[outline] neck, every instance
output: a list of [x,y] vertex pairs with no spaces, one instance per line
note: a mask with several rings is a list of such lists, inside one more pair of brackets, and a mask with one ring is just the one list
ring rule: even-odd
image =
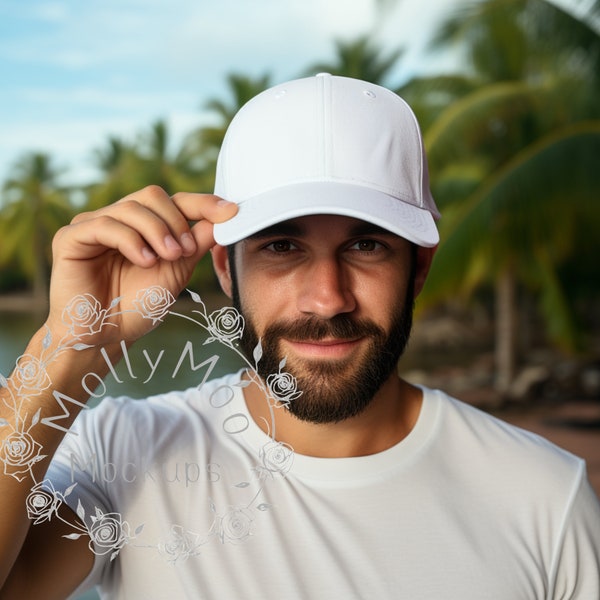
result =
[[249,412],[256,423],[264,432],[272,434],[266,424],[274,423],[274,436],[277,441],[288,443],[298,454],[327,458],[365,456],[383,451],[398,443],[408,435],[416,423],[422,403],[422,394],[420,390],[400,378],[394,373],[383,384],[367,407],[361,414],[338,423],[318,424],[302,421],[283,408],[275,408],[273,417],[270,412],[263,392],[258,385],[252,384],[243,389]]

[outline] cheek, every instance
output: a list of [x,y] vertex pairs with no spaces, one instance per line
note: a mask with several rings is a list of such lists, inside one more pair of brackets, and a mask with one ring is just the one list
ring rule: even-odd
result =
[[354,294],[357,304],[357,311],[360,317],[368,318],[382,325],[389,325],[397,313],[402,310],[407,301],[412,303],[412,294],[408,280],[403,277],[394,276],[389,273],[380,273],[374,277],[364,277],[357,280],[354,289]]
[[268,326],[277,321],[293,318],[294,301],[289,292],[293,287],[289,285],[282,285],[280,281],[274,281],[262,276],[246,278],[238,288],[240,308],[245,317],[250,319],[259,337]]
[[403,240],[399,240],[391,246],[388,254],[381,260],[378,259],[359,261],[351,265],[349,272],[355,296],[360,301],[362,306],[371,307],[377,307],[384,311],[399,304],[403,305],[408,292],[413,289],[414,267],[413,246]]

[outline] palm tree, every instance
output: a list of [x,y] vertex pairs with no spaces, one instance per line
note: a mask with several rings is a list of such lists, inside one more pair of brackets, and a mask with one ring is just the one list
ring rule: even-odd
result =
[[[593,224],[600,225],[600,215],[594,193],[600,182],[591,157],[598,156],[599,112],[597,107],[599,38],[587,23],[542,0],[492,0],[466,6],[444,24],[437,38],[438,44],[460,39],[465,45],[474,89],[442,111],[426,132],[435,194],[445,211],[441,225],[443,241],[425,293],[425,301],[439,300],[459,280],[465,296],[484,285],[493,283],[496,293],[497,388],[506,394],[513,378],[516,361],[517,285],[535,292],[548,324],[547,331],[553,339],[572,350],[577,338],[572,306],[559,274],[585,250],[579,232]],[[581,57],[582,47],[589,51]]]
[[158,120],[152,124],[148,131],[142,134],[136,152],[138,163],[138,169],[136,169],[137,187],[142,187],[149,184],[155,184],[160,186],[170,193],[183,190],[198,190],[199,169],[194,166],[194,161],[184,144],[181,149],[176,151],[171,149],[171,138],[168,126],[164,120]]
[[0,264],[4,265],[17,263],[32,284],[34,298],[38,303],[47,299],[50,257],[50,242],[55,232],[70,219],[72,212],[67,193],[57,183],[59,172],[52,164],[51,157],[42,153],[30,153],[18,160],[14,168],[14,176],[7,181],[4,186],[5,201],[0,221],[0,238],[2,242],[0,253]]
[[402,49],[396,49],[384,55],[382,48],[377,45],[369,35],[362,35],[352,40],[335,40],[335,55],[332,62],[326,62],[316,63],[307,69],[306,73],[310,75],[321,72],[326,72],[331,74],[355,78],[377,84],[384,84],[403,53]]
[[205,190],[201,170],[195,166],[199,158],[190,155],[186,146],[175,152],[171,149],[170,134],[166,121],[158,120],[152,124],[148,130],[141,133],[136,144],[130,144],[113,136],[109,137],[105,147],[96,150],[94,154],[95,162],[102,173],[102,180],[88,187],[88,199],[87,208],[92,210],[106,205],[117,200],[138,189],[151,184],[159,185],[171,193],[184,190]]
[[416,114],[420,127],[424,131],[428,130],[446,108],[461,98],[477,89],[480,85],[470,75],[460,73],[456,74],[444,74],[436,76],[414,77],[395,89],[396,93],[406,100]]
[[266,74],[255,77],[234,73],[227,76],[227,83],[229,98],[225,99],[217,98],[209,99],[204,106],[208,111],[214,113],[216,117],[216,122],[210,125],[206,125],[191,132],[185,139],[181,153],[189,163],[194,165],[202,180],[202,189],[208,191],[213,190],[217,157],[227,129],[233,118],[240,108],[255,96],[270,87],[270,75]]
[[452,204],[445,212],[442,232],[445,240],[433,266],[430,279],[424,295],[425,302],[432,303],[450,295],[467,297],[481,285],[496,285],[497,358],[498,384],[500,392],[509,387],[516,359],[515,350],[517,335],[517,283],[537,294],[539,306],[546,320],[548,334],[555,342],[570,351],[578,347],[579,335],[574,314],[574,298],[568,294],[559,274],[575,261],[587,265],[589,277],[593,276],[591,241],[600,222],[600,204],[597,200],[599,178],[594,158],[600,150],[600,121],[576,123],[544,137],[529,145],[477,186],[465,202]]
[[463,49],[468,68],[481,80],[489,82],[508,80],[529,80],[566,68],[591,77],[597,84],[600,77],[600,57],[598,43],[597,18],[600,13],[600,1],[594,0],[586,14],[578,16],[546,0],[488,0],[477,3],[466,3],[456,9],[440,27],[432,43],[433,48],[447,48],[449,44],[458,43]]
[[101,181],[91,184],[86,188],[87,198],[86,208],[91,211],[107,205],[136,190],[136,179],[135,175],[138,163],[134,148],[120,138],[113,136],[109,136],[105,147],[96,149],[93,154],[93,161],[101,173]]

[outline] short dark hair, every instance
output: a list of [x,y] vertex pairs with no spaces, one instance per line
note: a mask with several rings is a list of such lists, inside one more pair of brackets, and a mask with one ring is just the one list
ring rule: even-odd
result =
[[236,244],[231,244],[226,247],[228,259],[231,282],[232,302],[234,306],[241,310],[241,306],[238,287],[237,282],[237,274],[235,264],[235,248]]

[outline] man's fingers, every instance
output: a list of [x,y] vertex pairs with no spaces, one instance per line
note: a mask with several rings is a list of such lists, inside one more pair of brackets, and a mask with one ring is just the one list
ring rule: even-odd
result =
[[[198,245],[198,231],[209,233],[204,227],[191,233],[191,224],[207,220],[211,224],[225,221],[237,213],[237,205],[210,194],[188,193],[179,193],[171,197],[159,186],[149,186],[142,190],[128,195],[116,203],[95,211],[78,215],[71,223],[78,224],[85,221],[94,220],[103,215],[107,215],[128,225],[147,241],[149,247],[159,256],[167,260],[175,260],[181,256],[190,257],[197,255]],[[208,244],[214,244],[211,229],[209,241],[200,244],[204,249]]]
[[214,224],[224,222],[231,218],[238,212],[238,205],[212,194],[206,194],[181,192],[172,196],[172,200],[188,221],[195,221],[206,220]]
[[[156,216],[158,220],[153,222],[149,219],[145,219],[137,228],[143,236],[149,238],[150,243],[161,257],[168,259],[178,258],[180,254],[187,256],[194,254],[196,250],[195,240],[191,234],[188,220],[182,213],[167,193],[161,188],[157,186],[150,186],[126,197],[114,205],[114,209],[120,212],[127,221],[133,213],[127,213],[130,209],[134,210],[137,205],[144,207],[151,213]],[[151,228],[146,236],[146,226]],[[160,251],[161,245],[166,254]]]
[[54,239],[53,246],[55,256],[67,259],[84,260],[93,259],[103,254],[108,250],[114,250],[118,252],[132,263],[141,267],[150,267],[157,261],[157,254],[142,236],[135,229],[108,215],[102,215],[93,219],[76,222],[59,230]]
[[217,196],[210,194],[180,193],[173,196],[173,201],[191,222],[195,222],[191,228],[197,247],[197,252],[191,257],[196,261],[206,254],[215,244],[213,228],[214,224],[223,222],[233,217],[238,211],[238,205],[225,200]]
[[72,223],[60,232],[55,241],[64,258],[84,259],[98,257],[108,249],[116,250],[133,263],[141,267],[152,267],[158,258],[168,261],[175,261],[183,257],[195,261],[205,254],[215,243],[213,235],[213,224],[225,221],[237,213],[237,205],[211,194],[179,193],[171,197],[160,187],[150,186],[125,197],[120,201],[96,211],[80,214],[73,219]]
[[119,235],[125,235],[127,240],[134,242],[139,252],[145,253],[149,250],[156,255],[166,260],[177,260],[185,253],[189,254],[195,252],[195,243],[193,239],[188,240],[186,251],[184,248],[184,234],[192,238],[187,222],[180,214],[180,220],[184,223],[179,225],[186,230],[183,234],[174,233],[175,225],[172,218],[170,225],[164,218],[142,205],[133,201],[127,201],[121,204],[112,206],[110,211],[97,211],[93,218],[74,220],[71,225],[75,230],[79,243],[94,245],[102,245],[101,239],[111,243],[108,247],[116,248],[118,240],[113,234],[116,230]]
[[187,220],[169,199],[157,205],[147,206],[133,200],[125,200],[114,205],[111,211],[112,216],[137,231],[147,242],[157,255],[167,260],[174,260],[183,255],[192,255],[196,249]]
[[207,220],[200,220],[192,228],[192,232],[194,236],[197,247],[197,252],[195,257],[193,257],[196,261],[205,255],[216,243],[213,234],[213,223]]

